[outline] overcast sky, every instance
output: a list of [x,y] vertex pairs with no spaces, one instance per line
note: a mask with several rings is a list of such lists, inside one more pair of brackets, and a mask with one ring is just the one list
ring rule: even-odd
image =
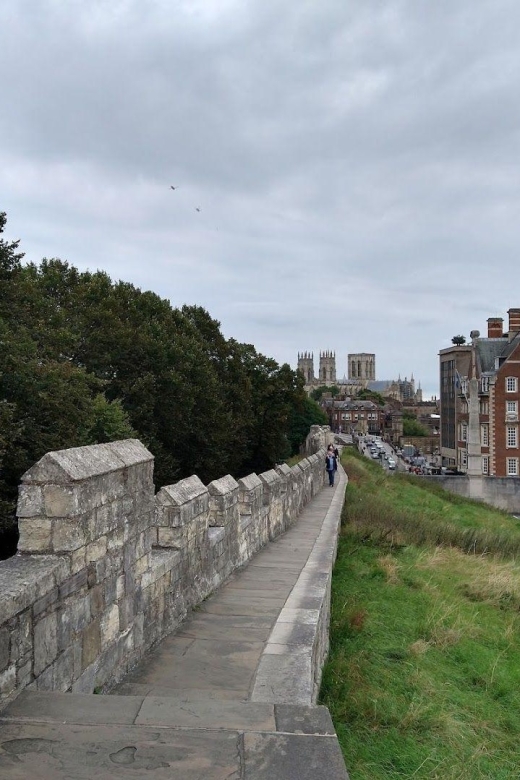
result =
[[58,257],[81,269],[98,269],[169,299],[173,305],[199,304],[221,322],[223,333],[295,367],[298,351],[313,351],[317,368],[319,350],[335,350],[339,376],[346,372],[348,352],[375,352],[378,380],[414,375],[427,397],[438,392],[438,350],[451,344],[451,336],[477,328],[485,336],[486,320],[520,304],[520,4],[513,0],[149,0],[0,0],[0,211],[7,211],[7,239],[19,238],[27,260]]

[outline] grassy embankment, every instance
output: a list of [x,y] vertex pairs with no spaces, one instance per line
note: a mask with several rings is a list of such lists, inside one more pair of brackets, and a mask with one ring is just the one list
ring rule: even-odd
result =
[[380,467],[349,451],[343,459],[349,478],[338,557],[334,573],[330,657],[324,671],[321,701],[329,706],[352,780],[435,780],[512,780],[520,777],[520,565],[516,559],[520,551],[520,524],[503,512],[453,496],[424,481],[405,476],[385,474]]

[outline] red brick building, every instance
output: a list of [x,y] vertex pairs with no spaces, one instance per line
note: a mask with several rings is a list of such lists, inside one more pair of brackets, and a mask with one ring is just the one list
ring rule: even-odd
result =
[[382,433],[385,421],[385,412],[376,404],[368,400],[336,400],[332,398],[323,398],[321,404],[329,419],[329,423],[333,431],[340,432],[364,434],[368,433],[378,435]]
[[[503,331],[503,319],[494,317],[488,319],[488,336],[481,338],[478,331],[473,331],[471,344],[440,350],[441,407],[441,453],[444,465],[467,473],[472,456],[474,465],[480,458],[480,473],[491,476],[520,477],[520,447],[519,424],[520,389],[520,308],[513,308],[508,311],[509,320],[507,333]],[[472,387],[478,395],[478,404],[474,408],[479,411],[472,418],[469,412]]]

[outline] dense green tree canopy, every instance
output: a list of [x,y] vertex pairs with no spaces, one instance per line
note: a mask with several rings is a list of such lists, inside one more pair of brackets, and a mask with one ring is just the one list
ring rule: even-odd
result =
[[385,405],[386,401],[382,395],[378,392],[364,388],[357,394],[356,398],[362,400],[368,400],[382,407]]
[[340,389],[337,385],[333,385],[329,386],[323,385],[312,390],[310,394],[311,398],[316,401],[319,401],[325,393],[330,393],[334,398],[340,393]]
[[[301,376],[292,369],[258,353],[253,346],[223,337],[219,324],[200,306],[186,306],[179,310],[152,292],[144,292],[123,281],[114,282],[103,272],[82,272],[59,259],[44,259],[39,265],[22,263],[17,243],[0,240],[0,529],[12,525],[18,484],[22,473],[47,451],[134,436],[140,438],[155,456],[155,474],[158,487],[196,473],[206,482],[230,472],[238,477],[254,471],[263,471],[297,451],[311,424],[326,421],[318,407],[306,397]],[[5,214],[0,214],[0,235],[5,227]]]

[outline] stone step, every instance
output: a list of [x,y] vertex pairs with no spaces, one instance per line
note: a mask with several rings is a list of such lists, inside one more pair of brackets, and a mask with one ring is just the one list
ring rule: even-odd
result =
[[152,696],[111,696],[33,692],[25,692],[6,709],[0,718],[0,777],[4,780],[67,780],[72,777],[76,780],[113,780],[132,777],[153,780],[194,780],[203,776],[207,780],[321,780],[349,780],[327,707],[306,706],[206,699],[188,701],[183,698]]

